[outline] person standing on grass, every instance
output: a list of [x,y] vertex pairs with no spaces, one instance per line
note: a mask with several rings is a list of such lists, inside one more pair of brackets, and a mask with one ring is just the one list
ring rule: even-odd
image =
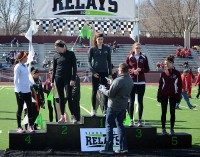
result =
[[24,133],[24,131],[21,125],[21,119],[24,103],[26,103],[28,115],[28,121],[29,125],[28,130],[30,132],[34,132],[34,127],[32,103],[31,92],[30,87],[32,84],[30,80],[29,79],[29,75],[30,73],[26,65],[25,64],[27,61],[27,56],[26,52],[22,51],[18,53],[13,67],[14,71],[14,86],[17,103],[18,107],[16,117],[17,115],[17,121],[18,127],[17,132],[20,133]]
[[[90,48],[88,55],[89,70],[90,69],[92,73],[92,114],[92,116],[96,116],[96,98],[97,92],[99,85],[100,84],[104,85],[106,88],[108,85],[107,81],[105,77],[111,77],[112,73],[111,66],[111,52],[110,48],[103,43],[104,37],[103,33],[96,32],[93,39],[93,43],[94,47]],[[104,113],[106,112],[107,106],[108,97],[104,95],[103,94],[103,99]]]
[[[72,88],[75,84],[75,80],[77,71],[76,58],[74,52],[68,50],[66,45],[64,41],[60,40],[57,40],[55,43],[55,47],[56,53],[53,58],[53,65],[52,84],[52,89],[54,86],[54,79],[55,81],[59,97],[59,100],[61,112],[61,117],[58,122],[61,123],[65,122],[64,113],[66,100],[68,100],[68,104],[71,111],[73,110],[72,93]],[[65,99],[64,88],[66,92],[66,97]]]
[[165,60],[165,65],[167,68],[166,70],[162,72],[160,77],[158,90],[157,95],[157,101],[161,103],[162,114],[161,115],[162,129],[162,133],[163,135],[167,135],[169,133],[167,133],[165,125],[166,125],[166,117],[168,101],[169,101],[170,109],[170,135],[172,135],[176,132],[174,132],[175,116],[175,109],[176,103],[180,102],[181,98],[182,86],[182,82],[180,72],[175,69],[174,64],[174,57],[173,55],[169,55]]
[[130,95],[130,102],[128,107],[128,111],[131,120],[129,126],[132,127],[135,125],[134,118],[133,113],[134,115],[134,107],[135,95],[137,92],[138,96],[138,112],[139,116],[138,121],[138,127],[142,127],[142,123],[143,107],[143,99],[145,91],[145,86],[146,88],[145,81],[145,77],[144,73],[145,73],[149,72],[149,68],[148,61],[147,57],[143,54],[141,52],[141,44],[137,42],[133,44],[132,49],[130,52],[130,53],[126,59],[126,63],[128,64],[129,68],[129,74],[132,79],[134,83],[134,85]]
[[[191,105],[187,91],[187,88],[191,88],[189,87],[188,86],[187,76],[189,75],[190,71],[189,69],[185,69],[183,72],[182,76],[181,74],[182,84],[182,93],[181,94],[182,96],[186,102],[189,108],[190,109],[194,109],[196,106]],[[180,109],[178,110],[182,109],[179,107],[180,102],[176,103],[176,109]]]
[[198,83],[198,92],[196,96],[197,99],[199,99],[200,91],[200,68],[198,68],[198,75],[194,85],[195,87]]
[[105,154],[113,154],[113,131],[115,122],[118,129],[118,134],[119,140],[120,150],[116,150],[115,153],[127,153],[128,151],[126,138],[126,134],[123,122],[125,118],[126,114],[126,111],[128,103],[127,103],[133,86],[133,82],[128,73],[128,65],[125,63],[121,63],[118,70],[119,74],[117,78],[115,79],[111,85],[109,91],[105,88],[100,88],[99,90],[104,94],[108,96],[108,106],[106,114],[106,142],[105,149],[101,151],[100,152],[100,153]]

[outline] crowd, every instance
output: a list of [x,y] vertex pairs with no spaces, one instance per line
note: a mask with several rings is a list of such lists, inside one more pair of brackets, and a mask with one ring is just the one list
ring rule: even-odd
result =
[[[113,129],[116,123],[118,131],[120,150],[117,150],[116,153],[127,153],[128,151],[124,126],[124,121],[126,117],[126,110],[131,118],[129,127],[143,127],[143,122],[142,122],[144,106],[143,100],[146,88],[145,73],[149,72],[148,58],[142,53],[141,44],[136,42],[133,45],[129,53],[125,59],[124,63],[119,64],[118,68],[118,72],[115,71],[111,61],[111,51],[110,47],[104,44],[104,37],[103,33],[96,32],[93,38],[93,47],[90,48],[88,54],[88,62],[89,68],[92,74],[91,82],[92,86],[91,106],[92,108],[91,116],[95,118],[97,111],[97,103],[100,99],[101,105],[102,113],[106,118],[106,142],[105,149],[99,153],[108,154],[113,154]],[[46,93],[48,97],[47,103],[49,111],[49,121],[53,123],[53,119],[55,113],[55,122],[62,123],[71,121],[74,123],[80,122],[80,95],[80,79],[77,74],[77,62],[75,54],[73,51],[68,50],[66,43],[60,39],[55,42],[55,52],[49,72],[49,76],[43,87],[39,75],[39,70],[35,68],[31,68],[30,74],[26,64],[27,60],[27,54],[23,51],[18,52],[16,56],[13,68],[14,72],[14,81],[16,98],[18,107],[17,112],[17,122],[18,126],[17,131],[19,134],[25,132],[21,124],[21,119],[24,101],[26,103],[28,118],[29,119],[27,129],[29,132],[33,132],[39,128],[35,121],[41,108],[45,108],[45,100],[44,93]],[[169,134],[174,136],[175,118],[175,110],[181,102],[181,98],[190,97],[191,91],[191,84],[185,84],[191,70],[184,71],[183,75],[174,68],[174,56],[170,55],[165,58],[164,62],[165,68],[161,73],[157,95],[157,100],[161,105],[161,116],[162,134],[167,136],[166,123],[166,118],[168,102],[169,100],[170,112],[170,129]],[[138,94],[138,121],[136,122],[134,118],[135,95]],[[89,82],[88,77],[89,70],[85,72],[85,81]],[[71,117],[66,111],[66,105],[67,101]],[[194,85],[200,84],[200,75]],[[188,107],[192,110],[196,107],[190,104]],[[190,93],[186,93],[186,89],[190,89]],[[197,98],[199,97],[199,89],[198,91]],[[48,98],[52,96],[52,100]]]
[[191,53],[190,49],[186,48],[177,48],[176,51],[176,56],[179,57],[184,58],[191,57]]

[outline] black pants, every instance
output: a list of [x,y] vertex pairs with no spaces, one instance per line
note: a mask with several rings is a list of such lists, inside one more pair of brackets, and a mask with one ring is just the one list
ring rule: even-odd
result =
[[128,108],[128,112],[130,116],[130,119],[133,119],[134,108],[135,96],[136,92],[138,95],[138,108],[139,106],[138,110],[139,120],[143,119],[142,118],[143,112],[143,99],[145,91],[145,90],[146,85],[144,84],[134,84],[134,85],[131,92],[130,97],[130,102]]
[[[65,80],[61,77],[56,77],[55,80],[58,93],[59,97],[60,107],[61,111],[61,115],[64,115],[65,107],[66,102],[68,101],[68,105],[69,105],[70,112],[73,112],[72,96],[72,86],[70,86],[70,83]],[[66,93],[66,94],[65,96],[64,89]]]
[[198,85],[198,92],[196,96],[198,98],[199,98],[200,92],[200,82]]
[[[47,100],[47,102],[49,113],[49,121],[52,122],[53,122],[53,111],[52,102],[49,100]],[[55,103],[53,99],[53,103],[55,112],[55,117],[56,123],[58,121],[57,116],[56,108],[55,107]]]
[[23,108],[24,102],[25,102],[27,106],[28,112],[29,125],[33,126],[32,125],[34,124],[33,117],[33,111],[32,102],[31,93],[21,93],[19,96],[19,94],[15,92],[17,102],[18,108],[16,114],[18,127],[22,127],[21,124],[21,119]]
[[162,113],[161,117],[162,129],[165,129],[166,120],[166,116],[167,110],[168,101],[169,99],[170,111],[170,128],[172,129],[174,128],[175,120],[175,110],[176,102],[174,97],[162,97],[161,104]]
[[[98,88],[100,84],[105,85],[103,86],[108,87],[108,84],[106,79],[104,78],[107,77],[108,77],[108,73],[106,72],[98,72],[99,76],[99,78],[95,78],[92,74],[92,104],[93,110],[96,110],[96,97]],[[107,109],[107,105],[108,97],[103,94],[102,101],[104,107],[104,111],[108,110]]]

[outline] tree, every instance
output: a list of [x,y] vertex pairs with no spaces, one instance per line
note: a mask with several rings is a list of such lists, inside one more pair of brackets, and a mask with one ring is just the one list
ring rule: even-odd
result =
[[5,32],[5,35],[18,35],[25,32],[28,29],[29,25],[29,4],[28,0],[0,0],[0,16],[1,30],[2,28]]
[[159,36],[164,36],[163,33],[166,32],[172,37],[183,37],[185,29],[190,30],[190,32],[192,32],[197,31],[198,19],[198,0],[144,0],[140,7],[141,9],[141,32],[142,30],[146,30],[149,32],[157,32]]

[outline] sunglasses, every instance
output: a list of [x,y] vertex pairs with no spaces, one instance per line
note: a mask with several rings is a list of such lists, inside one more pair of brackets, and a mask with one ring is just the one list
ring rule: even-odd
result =
[[134,48],[137,49],[141,49],[141,47],[136,47],[138,48]]

